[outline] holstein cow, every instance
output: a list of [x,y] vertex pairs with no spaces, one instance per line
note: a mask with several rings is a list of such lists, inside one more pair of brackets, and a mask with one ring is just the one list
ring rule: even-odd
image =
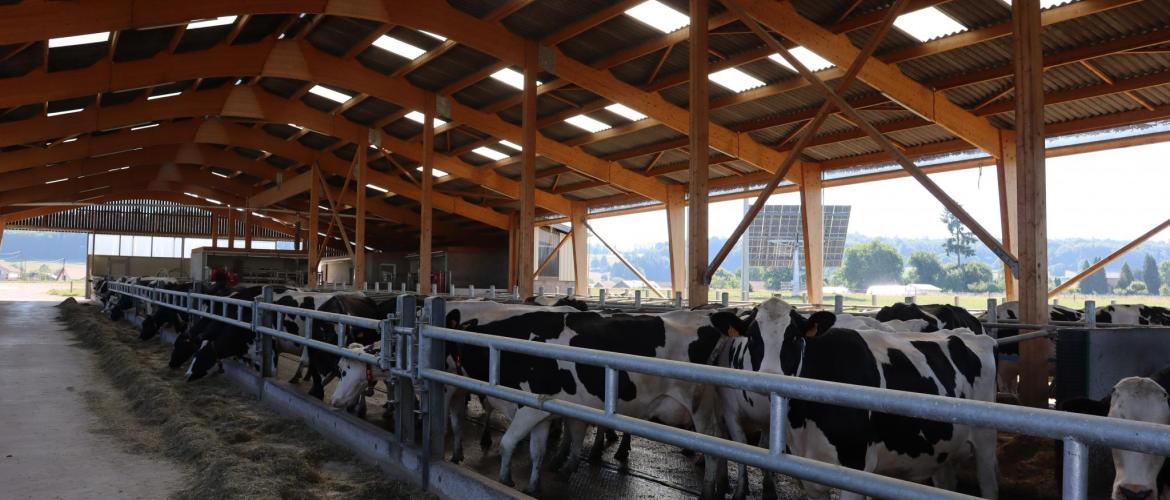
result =
[[1170,309],[1156,306],[1147,306],[1139,304],[1125,304],[1123,305],[1111,305],[1097,309],[1096,319],[1098,323],[1152,325],[1170,326]]
[[[831,328],[830,313],[821,313],[807,320],[781,299],[772,298],[760,305],[745,334],[732,339],[730,347],[718,356],[720,364],[731,368],[866,386],[985,401],[995,401],[995,340],[963,329],[923,333]],[[804,401],[792,400],[788,415],[788,442],[792,453],[806,458],[915,481],[933,479],[936,487],[955,488],[955,467],[973,451],[982,495],[993,499],[997,494],[996,431]],[[720,404],[729,433],[736,441],[745,442],[747,429],[759,429],[765,443],[770,413],[769,396],[727,387],[720,389]],[[811,498],[829,498],[829,487],[805,482],[804,489]],[[741,465],[736,497],[746,495],[746,471]],[[842,492],[841,499],[858,498],[857,494]]]
[[[675,311],[659,314],[604,314],[578,311],[566,307],[535,309],[531,307],[487,302],[454,302],[449,304],[446,320],[448,327],[493,335],[664,359],[708,363],[707,355],[738,319],[733,314],[702,311]],[[618,412],[624,415],[658,421],[668,425],[693,428],[702,433],[718,434],[714,392],[709,387],[682,381],[621,371],[618,384]],[[604,403],[604,368],[520,354],[501,352],[500,382],[503,386],[521,389],[601,409]],[[511,485],[511,458],[517,444],[525,437],[530,437],[532,469],[527,492],[539,490],[539,473],[548,432],[550,413],[531,407],[518,408],[501,442],[500,482]],[[488,349],[456,344],[447,347],[448,359],[455,371],[479,380],[488,380]],[[572,425],[570,462],[565,466],[570,472],[579,458],[585,427],[578,422]],[[714,457],[707,457],[703,497],[713,497],[715,490],[717,469]]]
[[977,334],[984,334],[981,322],[964,308],[947,304],[933,304],[925,305],[896,303],[890,306],[883,307],[875,316],[877,320],[884,323],[893,320],[912,320],[919,319],[927,321],[927,327],[921,331],[929,332],[944,329],[966,328]]
[[[1170,390],[1170,367],[1165,367],[1149,377],[1127,377],[1118,382],[1107,396],[1100,401],[1082,398],[1065,401],[1060,408],[1065,411],[1166,425],[1170,425],[1170,402],[1167,397]],[[1170,464],[1164,457],[1123,450],[1113,450],[1115,476],[1110,495],[1111,500],[1170,500]]]
[[[156,336],[162,328],[169,327],[178,332],[184,329],[188,318],[185,312],[171,307],[163,306],[158,306],[153,308],[152,312],[142,321],[140,337],[141,340],[148,340]],[[193,284],[189,282],[164,282],[155,286],[169,291],[184,292],[190,291]]]

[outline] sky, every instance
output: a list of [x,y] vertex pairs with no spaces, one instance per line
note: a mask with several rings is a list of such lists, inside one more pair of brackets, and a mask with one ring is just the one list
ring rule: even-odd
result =
[[[1085,238],[1132,240],[1170,217],[1170,142],[1047,159],[1047,181],[1048,229],[1050,239]],[[945,225],[939,221],[943,206],[911,177],[862,184],[825,188],[824,205],[852,205],[849,234],[897,238],[942,238],[947,236]],[[999,236],[998,187],[995,166],[936,174],[929,176],[992,234]],[[611,244],[620,249],[632,249],[667,240],[665,211],[660,211],[590,220],[592,227]],[[743,201],[714,203],[709,207],[710,236],[727,237],[743,217]],[[796,192],[773,195],[768,204],[800,204]],[[1170,230],[1153,237],[1157,240],[1170,239]]]

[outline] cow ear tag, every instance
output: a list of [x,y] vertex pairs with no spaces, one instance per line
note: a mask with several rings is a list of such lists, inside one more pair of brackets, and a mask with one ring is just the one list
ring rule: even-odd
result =
[[726,335],[733,338],[741,336],[740,332],[732,325],[729,325],[727,331]]

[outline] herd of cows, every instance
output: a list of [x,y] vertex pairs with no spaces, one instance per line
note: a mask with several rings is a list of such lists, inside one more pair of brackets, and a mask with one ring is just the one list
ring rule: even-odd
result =
[[[708,307],[652,313],[589,309],[582,301],[534,297],[522,303],[453,299],[446,304],[446,327],[458,330],[735,369],[990,402],[1015,385],[1001,373],[1015,353],[1015,344],[1000,345],[985,333],[981,320],[959,306],[895,304],[870,315],[835,314],[824,310],[807,314],[775,297],[750,308]],[[980,495],[997,498],[999,473],[996,431],[796,400],[789,404],[787,448],[793,455],[955,490],[959,465],[973,458]],[[719,387],[622,371],[618,381],[619,414],[767,447],[770,416],[769,396],[731,387]],[[209,374],[225,358],[239,358],[255,367],[261,362],[259,344],[250,330],[207,318],[188,318],[180,312],[111,292],[105,279],[94,281],[94,292],[113,321],[134,312],[142,319],[141,339],[150,339],[165,327],[178,333],[170,361],[172,369],[187,365],[186,379],[193,382]],[[511,486],[511,460],[516,447],[527,437],[532,465],[526,492],[537,492],[550,432],[562,435],[551,462],[559,465],[561,474],[572,473],[578,466],[588,428],[584,423],[505,401],[483,398],[485,411],[501,411],[510,422],[500,442],[500,481]],[[501,355],[499,384],[599,409],[604,405],[605,377],[604,368],[504,351]],[[305,372],[313,384],[308,394],[323,399],[326,385],[337,380],[329,403],[361,414],[381,373],[374,367],[288,342],[274,341],[274,357],[282,352],[300,357],[294,382]],[[1076,400],[1064,406],[1071,411],[1170,425],[1169,370],[1150,378],[1124,378],[1105,401]],[[1162,458],[1117,450],[1113,499],[1170,499],[1170,471]],[[276,287],[272,299],[279,304],[377,319],[396,312],[396,301],[350,292],[323,293]],[[463,344],[447,344],[447,370],[486,382],[489,377],[489,350]],[[1170,325],[1170,311],[1155,307],[1114,305],[1098,310],[1098,323]],[[469,397],[465,392],[447,389],[449,422],[454,439],[452,461],[462,460],[462,427]],[[704,458],[703,497],[714,498],[728,492],[725,461],[708,456]],[[227,287],[206,282],[200,292],[250,301],[262,293],[262,286]],[[352,328],[346,336],[350,349],[374,352],[380,347],[377,332]],[[179,291],[191,290],[192,284],[164,278],[120,278],[124,282]],[[334,326],[314,321],[312,338],[335,345],[337,340]],[[740,465],[732,497],[741,499],[748,493],[747,468]],[[1084,313],[1053,305],[1052,320],[1078,321]],[[804,481],[803,488],[810,498],[829,498],[829,487]],[[1017,318],[1015,303],[1006,303],[995,312],[998,320]],[[284,320],[283,330],[300,335],[306,325],[298,318]],[[774,480],[765,472],[764,498],[776,497]],[[599,428],[592,454],[599,455],[604,439]],[[486,425],[480,445],[491,446]],[[629,449],[628,435],[618,453]],[[860,498],[843,491],[840,498]],[[231,305],[225,315],[237,317]],[[1016,333],[1000,330],[1000,338]]]

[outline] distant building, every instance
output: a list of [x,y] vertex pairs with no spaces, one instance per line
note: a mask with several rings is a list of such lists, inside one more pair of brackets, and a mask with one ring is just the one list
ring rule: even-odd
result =
[[15,280],[20,279],[21,275],[20,270],[6,262],[0,261],[0,280]]

